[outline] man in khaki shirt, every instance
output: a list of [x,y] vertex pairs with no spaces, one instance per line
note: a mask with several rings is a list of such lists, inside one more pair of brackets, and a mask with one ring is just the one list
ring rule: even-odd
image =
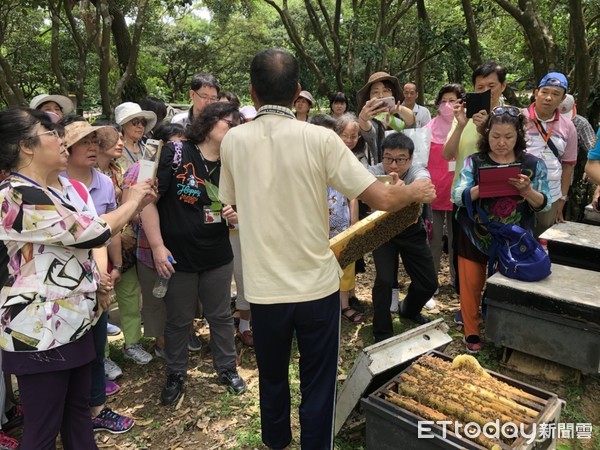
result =
[[435,189],[429,180],[419,180],[409,186],[378,183],[333,131],[296,120],[290,108],[301,90],[298,80],[298,63],[292,55],[282,49],[267,49],[256,55],[252,62],[250,92],[258,113],[255,121],[233,128],[223,139],[221,151],[222,163],[219,196],[225,204],[236,205],[239,219],[246,296],[251,305],[255,348],[259,373],[262,439],[269,448],[284,448],[292,442],[288,372],[292,340],[295,332],[300,353],[300,374],[303,398],[300,410],[301,448],[328,449],[333,446],[333,427],[340,319],[339,280],[342,271],[329,247],[327,191],[328,185],[350,198],[359,198],[378,210],[397,210],[414,202],[429,203],[435,198]]

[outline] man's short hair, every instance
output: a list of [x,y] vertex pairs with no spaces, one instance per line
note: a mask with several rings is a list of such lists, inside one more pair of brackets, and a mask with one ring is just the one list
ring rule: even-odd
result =
[[414,144],[411,138],[402,133],[398,132],[394,132],[385,137],[381,144],[382,152],[386,150],[405,149],[409,151],[409,156],[412,157],[414,152]]
[[218,94],[220,91],[220,86],[216,78],[212,74],[206,73],[199,73],[194,75],[191,81],[191,90],[196,91],[201,88],[206,86],[215,88]]
[[308,121],[309,123],[327,128],[335,131],[336,125],[336,120],[332,117],[326,114],[317,114],[309,118]]
[[295,57],[285,50],[278,48],[271,48],[262,51],[255,56],[251,63],[250,72],[251,84],[261,104],[270,104],[288,107],[291,106],[295,98],[298,84],[299,72],[299,66]]
[[484,63],[476,68],[472,75],[472,82],[474,86],[477,78],[480,77],[486,78],[495,72],[500,83],[502,83],[506,80],[507,70],[502,66],[493,61]]

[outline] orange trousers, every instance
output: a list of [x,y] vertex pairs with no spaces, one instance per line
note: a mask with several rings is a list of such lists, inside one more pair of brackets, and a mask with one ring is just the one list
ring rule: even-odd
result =
[[458,270],[460,290],[460,304],[464,327],[464,331],[465,337],[472,335],[479,335],[479,326],[481,295],[487,276],[487,265],[458,256]]

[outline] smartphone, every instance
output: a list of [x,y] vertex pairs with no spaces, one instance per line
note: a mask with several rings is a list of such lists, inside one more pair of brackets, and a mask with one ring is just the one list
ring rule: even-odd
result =
[[383,183],[384,184],[391,184],[392,182],[392,176],[390,175],[376,175],[377,180]]
[[158,164],[163,143],[162,140],[148,139],[145,144],[144,152],[142,157],[139,161],[139,171],[137,179],[137,183],[150,178],[155,182]]
[[466,93],[466,114],[467,118],[472,118],[474,114],[484,109],[489,115],[491,103],[491,90],[486,91],[481,93],[470,92]]
[[396,103],[395,98],[392,96],[388,97],[386,97],[384,98],[378,99],[378,105],[379,107],[384,106],[381,104],[384,104],[390,109],[395,107]]

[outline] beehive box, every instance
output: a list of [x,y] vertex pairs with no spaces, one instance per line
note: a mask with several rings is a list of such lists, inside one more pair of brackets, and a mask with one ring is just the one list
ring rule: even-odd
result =
[[414,203],[396,212],[391,213],[382,211],[378,211],[373,213],[364,219],[356,223],[338,235],[330,239],[330,247],[342,268],[354,262],[365,254],[378,248],[408,227],[416,223],[421,212],[421,204]]
[[551,261],[555,263],[589,270],[600,271],[600,226],[574,222],[566,222],[553,225],[539,237],[548,241],[547,247]]
[[[381,450],[401,448],[407,450],[456,449],[482,450],[495,447],[504,450],[548,450],[556,447],[556,436],[534,437],[530,434],[534,428],[538,431],[543,428],[541,424],[558,424],[562,404],[556,395],[491,371],[483,371],[490,376],[478,382],[479,375],[452,371],[447,374],[451,379],[440,376],[438,365],[448,364],[451,358],[434,351],[418,359],[396,377],[361,402],[366,414],[366,449]],[[460,428],[453,430],[448,425],[446,429],[438,422],[442,420],[456,421],[456,417],[447,412],[453,407],[459,411],[459,421],[463,424],[482,419],[488,422],[497,412],[497,420],[507,421],[510,417],[526,422],[523,435],[514,439],[502,440],[488,439],[485,435],[476,437]],[[506,401],[490,400],[482,391],[500,393]],[[410,400],[398,400],[404,397]],[[438,409],[445,409],[442,414]],[[416,400],[410,401],[412,395]]]

